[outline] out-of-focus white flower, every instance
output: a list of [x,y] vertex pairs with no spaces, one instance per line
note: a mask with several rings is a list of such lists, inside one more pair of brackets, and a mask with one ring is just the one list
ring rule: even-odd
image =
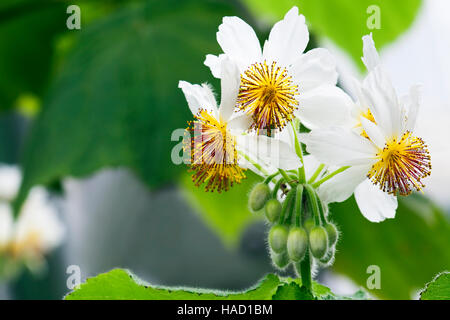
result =
[[336,87],[337,77],[334,60],[327,50],[320,48],[303,53],[309,40],[309,34],[303,15],[299,15],[297,7],[293,7],[282,20],[274,25],[262,50],[258,39],[253,29],[246,23],[238,17],[224,17],[217,33],[217,40],[224,53],[218,56],[207,55],[205,63],[211,70],[215,77],[220,78],[222,61],[226,58],[231,59],[238,67],[241,78],[241,83],[237,103],[240,110],[252,116],[253,120],[252,127],[258,131],[262,129],[283,129],[296,115],[308,128],[324,127],[340,124],[347,119],[348,105],[352,103],[348,96],[340,89]]
[[[246,114],[234,113],[239,87],[240,77],[236,65],[227,58],[221,60],[221,102],[219,108],[211,88],[208,84],[193,85],[185,81],[180,81],[178,87],[182,89],[195,120],[191,123],[188,129],[193,135],[184,149],[190,152],[191,160],[190,164],[193,171],[193,181],[198,186],[206,182],[206,191],[218,191],[227,190],[235,183],[239,183],[245,177],[244,169],[249,167],[259,173],[262,168],[249,158],[255,156],[268,164],[276,163],[276,168],[293,169],[299,167],[301,163],[295,153],[281,143],[274,142],[274,146],[268,137],[243,134],[250,126],[252,119]],[[284,151],[281,158],[275,151]]]
[[325,130],[313,130],[306,139],[307,150],[322,162],[331,165],[350,167],[322,185],[325,200],[330,197],[335,201],[344,201],[354,192],[357,203],[363,215],[372,222],[378,222],[388,218],[394,218],[397,205],[396,194],[407,195],[414,189],[419,190],[424,187],[422,179],[430,175],[431,169],[431,160],[427,147],[422,139],[413,135],[417,112],[420,104],[420,95],[417,87],[413,87],[408,96],[400,100],[382,67],[371,36],[364,36],[364,55],[363,60],[369,72],[361,86],[357,86],[358,100],[354,114],[356,126],[352,128],[335,127]]
[[25,260],[29,265],[33,264],[31,260],[41,262],[44,255],[60,245],[64,237],[65,229],[59,218],[55,207],[50,203],[47,191],[42,187],[36,187],[32,188],[19,213],[18,219],[14,221],[12,209],[9,201],[14,200],[21,180],[21,173],[18,167],[12,166],[0,165],[0,254],[18,261]]
[[0,202],[0,254],[9,244],[11,240],[13,232],[13,216],[12,211],[10,205],[6,203]]
[[16,197],[22,178],[20,170],[17,166],[1,164],[0,167],[0,200],[9,201],[13,200]]
[[49,201],[47,191],[42,187],[34,187],[30,192],[23,206],[18,219],[15,225],[10,245],[11,254],[15,257],[41,256],[49,252],[61,244],[64,237],[65,231],[64,226],[58,217],[58,214],[55,208]]

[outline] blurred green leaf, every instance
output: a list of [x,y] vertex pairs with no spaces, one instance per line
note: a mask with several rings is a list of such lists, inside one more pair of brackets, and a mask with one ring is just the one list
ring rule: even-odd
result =
[[66,29],[66,8],[61,2],[47,1],[38,2],[29,0],[30,1],[5,1],[0,6],[0,75],[0,109],[12,108],[18,97],[23,93],[41,96],[48,84],[51,72],[55,36]]
[[450,272],[444,272],[437,275],[431,282],[427,284],[425,289],[421,292],[420,299],[423,300],[450,300]]
[[[101,274],[89,279],[65,297],[66,300],[114,300],[118,299],[141,300],[273,300],[282,300],[293,299],[298,300],[312,299],[314,298],[301,287],[301,281],[288,278],[281,278],[273,274],[269,274],[262,279],[256,286],[242,292],[228,292],[215,290],[154,286],[145,282],[127,270],[119,269],[115,269],[105,273]],[[329,289],[319,284],[313,282],[313,294],[320,299],[334,297]]]
[[[330,39],[337,45],[343,49],[352,57],[359,67],[363,66],[360,58],[362,54],[362,36],[372,32],[378,49],[393,41],[411,25],[415,18],[422,1],[418,0],[397,0],[393,1],[377,0],[279,0],[275,1],[267,0],[243,0],[253,13],[271,22],[281,19],[287,11],[295,5],[299,6],[299,11],[304,14],[313,32]],[[374,5],[379,6],[381,28],[370,30],[367,26],[367,20],[374,12],[367,13],[368,8]]]
[[371,275],[366,272],[368,266],[375,265],[380,266],[381,276],[381,289],[368,291],[372,294],[381,298],[394,299],[408,299],[436,274],[450,265],[450,224],[444,213],[429,201],[422,196],[414,195],[400,200],[395,219],[388,219],[381,223],[371,223],[361,215],[353,198],[343,203],[334,204],[330,207],[331,217],[338,225],[341,232],[341,239],[338,244],[334,269],[338,272],[346,275],[361,286],[366,286],[367,278]]
[[248,225],[253,222],[261,219],[262,214],[254,214],[249,211],[247,204],[247,195],[253,185],[262,180],[262,179],[252,172],[246,171],[247,178],[244,183],[235,185],[227,192],[220,193],[205,192],[203,188],[195,187],[191,179],[191,175],[187,173],[182,176],[180,185],[186,198],[191,205],[196,208],[201,217],[219,236],[224,243],[229,246],[234,246],[240,241],[240,236]]
[[170,1],[152,1],[133,3],[128,7],[122,7],[115,13],[82,29],[77,43],[68,57],[44,104],[44,109],[36,121],[26,148],[23,162],[24,178],[16,206],[16,210],[30,188],[36,184],[46,184],[65,176],[84,176],[106,166],[129,166],[150,186],[159,186],[172,180],[184,166],[175,166],[171,160],[171,149],[177,142],[171,142],[171,134],[174,129],[186,127],[186,122],[192,118],[182,92],[177,88],[180,79],[198,83],[212,78],[209,71],[202,63],[206,53],[219,50],[214,35],[223,15],[232,14],[232,8],[223,1]]

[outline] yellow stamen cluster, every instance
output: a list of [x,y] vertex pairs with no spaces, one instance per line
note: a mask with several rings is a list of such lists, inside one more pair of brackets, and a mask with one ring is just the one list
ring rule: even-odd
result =
[[250,66],[241,76],[241,83],[237,101],[239,108],[252,116],[254,121],[252,128],[257,130],[266,129],[270,131],[272,129],[281,129],[294,117],[293,113],[296,108],[298,103],[295,97],[298,93],[298,86],[293,84],[292,77],[288,75],[287,70],[276,65],[276,61],[269,65],[265,61],[262,63],[256,63]]
[[425,185],[420,181],[431,174],[431,158],[427,146],[422,139],[414,136],[407,130],[399,140],[394,138],[377,154],[378,161],[372,167],[368,174],[369,179],[382,190],[391,194],[409,195],[414,187],[419,192]]
[[189,142],[189,146],[185,145],[185,150],[189,148],[191,156],[191,169],[194,173],[192,179],[197,187],[206,182],[205,191],[220,191],[224,190],[227,191],[235,183],[239,183],[245,178],[244,169],[240,168],[237,162],[238,158],[235,137],[228,132],[226,122],[217,119],[203,109],[195,116],[195,120],[191,122],[188,129],[193,135]]

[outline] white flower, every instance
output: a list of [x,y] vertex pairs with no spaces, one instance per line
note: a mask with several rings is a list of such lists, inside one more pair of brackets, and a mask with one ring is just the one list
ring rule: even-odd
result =
[[58,214],[54,206],[49,203],[48,194],[46,190],[42,187],[34,187],[31,190],[22,208],[14,228],[11,243],[11,249],[14,256],[19,257],[39,257],[49,252],[61,244],[64,237],[65,231],[64,226],[58,217]]
[[244,171],[247,167],[260,174],[267,174],[267,168],[283,168],[287,170],[298,168],[301,164],[295,153],[282,143],[274,142],[266,137],[244,134],[252,122],[251,118],[246,114],[234,113],[239,88],[240,76],[235,64],[229,59],[221,59],[221,104],[217,108],[217,103],[211,88],[207,84],[193,85],[184,81],[179,81],[179,88],[182,89],[195,120],[191,123],[188,129],[193,135],[185,145],[185,151],[189,150],[191,157],[190,168],[194,171],[193,180],[197,186],[206,183],[206,191],[218,191],[227,190],[235,183],[239,183],[245,176]]
[[211,70],[215,77],[221,78],[221,62],[227,57],[237,64],[241,78],[241,84],[237,101],[239,109],[252,116],[253,120],[252,127],[258,131],[262,129],[281,129],[296,116],[309,128],[326,127],[332,125],[341,125],[347,118],[348,107],[351,103],[351,99],[340,89],[336,87],[337,75],[335,68],[335,61],[327,50],[319,48],[303,53],[309,40],[309,35],[304,16],[298,14],[298,7],[293,7],[282,20],[274,25],[262,51],[254,30],[246,23],[238,17],[224,17],[217,33],[217,40],[224,53],[218,56],[207,55],[205,63]]
[[2,164],[0,167],[0,200],[9,201],[13,200],[16,196],[22,179],[20,170],[17,166]]
[[1,183],[0,190],[0,253],[6,253],[17,259],[40,258],[47,253],[59,245],[63,240],[65,229],[58,217],[56,210],[48,199],[48,194],[43,187],[36,187],[32,188],[19,213],[18,219],[14,221],[12,209],[10,203],[16,197],[22,176],[19,168],[15,166],[0,165],[0,179]]
[[8,246],[11,240],[13,232],[13,216],[12,211],[10,205],[6,203],[0,202],[0,254]]
[[421,180],[431,174],[430,156],[427,147],[422,139],[413,135],[417,111],[420,103],[420,95],[417,87],[412,88],[407,98],[400,100],[397,96],[392,84],[383,70],[371,36],[364,36],[364,54],[363,61],[370,72],[361,86],[357,86],[358,100],[352,113],[356,124],[353,128],[333,127],[326,130],[313,130],[306,138],[307,150],[320,161],[329,165],[342,166],[349,166],[349,168],[335,176],[332,180],[327,181],[321,186],[324,198],[330,201],[344,201],[354,192],[357,203],[363,215],[369,220],[375,222],[394,217],[397,206],[396,194],[405,195],[411,193],[412,189],[421,190],[424,186]]

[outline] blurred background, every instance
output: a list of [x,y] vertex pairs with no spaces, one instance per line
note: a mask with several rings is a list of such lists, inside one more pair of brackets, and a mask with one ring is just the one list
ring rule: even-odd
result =
[[[432,155],[433,170],[423,194],[416,194],[400,201],[396,219],[374,224],[364,220],[353,199],[331,206],[332,218],[340,227],[342,234],[334,267],[318,273],[318,280],[340,294],[351,294],[361,286],[377,299],[413,299],[419,290],[439,272],[450,268],[450,195],[449,191],[450,123],[450,21],[446,16],[450,3],[444,0],[276,0],[232,0],[66,1],[2,0],[0,8],[0,162],[20,168],[22,178],[18,194],[9,204],[19,214],[33,186],[44,185],[51,194],[51,202],[64,226],[64,236],[60,245],[45,252],[45,260],[38,268],[17,264],[13,273],[0,272],[0,299],[61,299],[67,292],[67,268],[72,265],[80,266],[82,280],[115,267],[127,268],[153,284],[241,290],[252,285],[266,273],[275,272],[266,253],[266,228],[261,217],[248,212],[245,195],[258,178],[249,173],[246,182],[221,195],[207,193],[193,187],[185,166],[171,163],[172,148],[180,141],[171,139],[172,130],[185,127],[191,116],[184,98],[177,86],[179,80],[199,83],[207,81],[220,88],[203,63],[205,55],[221,53],[215,34],[223,16],[237,15],[253,26],[263,40],[274,23],[295,4],[304,15],[310,28],[310,49],[319,46],[327,47],[336,57],[340,74],[340,85],[346,90],[348,76],[363,77],[361,36],[372,32],[383,62],[401,96],[415,83],[422,83],[424,88],[423,106],[419,115],[419,135],[427,141]],[[381,272],[381,289],[369,290],[366,286],[369,265],[379,265]],[[80,29],[69,29],[67,22],[75,11],[66,10],[71,4],[80,7]],[[0,255],[0,265],[11,258]]]

